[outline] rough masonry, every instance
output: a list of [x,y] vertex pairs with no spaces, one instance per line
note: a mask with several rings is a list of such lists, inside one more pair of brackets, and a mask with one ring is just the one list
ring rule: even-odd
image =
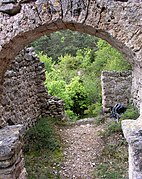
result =
[[4,128],[0,130],[0,178],[3,179],[17,179],[15,178],[23,179],[27,178],[27,173],[25,168],[24,167],[24,160],[22,151],[23,141],[22,136],[24,132],[24,129],[22,125],[15,125],[11,126],[7,126]]
[[0,131],[0,178],[5,179],[14,179],[16,178],[23,179],[27,178],[27,174],[26,170],[24,166],[24,160],[22,152],[23,143],[23,137],[25,132],[27,128],[32,127],[41,116],[46,117],[52,117],[57,118],[60,120],[65,117],[64,110],[64,105],[63,101],[56,97],[49,95],[44,85],[45,75],[44,64],[40,62],[39,58],[37,58],[32,48],[27,48],[22,50],[18,56],[14,59],[9,67],[9,69],[5,72],[4,77],[3,90],[1,104],[1,113],[0,115],[3,127]]
[[[140,112],[142,115],[142,42],[142,0],[77,0],[36,0],[35,1],[29,0],[1,0],[0,5],[0,99],[2,99],[3,84],[4,80],[4,75],[10,64],[18,53],[27,45],[34,40],[42,36],[59,30],[66,29],[87,33],[101,38],[107,41],[125,55],[126,59],[130,62],[133,68],[132,91],[132,97],[134,104],[140,107]],[[129,145],[129,152],[131,160],[130,159],[129,176],[130,179],[139,179],[142,175],[141,162],[142,164],[142,150],[137,151],[135,146],[142,148],[141,138],[140,138],[142,126],[142,118],[141,117],[136,121],[134,127],[130,125],[130,121],[123,122],[123,130]],[[137,164],[134,159],[135,155],[138,159]],[[136,140],[129,140],[135,136],[137,140]],[[1,123],[8,121],[3,121],[3,118],[0,118]],[[12,178],[19,178],[16,176]]]
[[48,94],[47,90],[44,85],[45,77],[45,73],[44,64],[40,62],[39,58],[37,58],[32,48],[28,48],[21,51],[19,55],[13,60],[9,68],[4,75],[3,91],[2,95],[1,106],[1,112],[0,117],[3,123],[0,125],[8,125],[23,124],[26,128],[32,126],[36,122],[39,117],[44,116],[48,116],[55,117],[59,119],[64,119],[64,105],[63,101],[56,97],[54,97]]
[[118,72],[114,71],[110,72],[106,71],[103,71],[101,75],[101,79],[102,93],[102,102],[103,112],[110,112],[110,108],[114,106],[115,104],[120,103],[127,107],[127,106],[131,101],[131,95],[132,77],[132,73],[131,71],[123,72]]

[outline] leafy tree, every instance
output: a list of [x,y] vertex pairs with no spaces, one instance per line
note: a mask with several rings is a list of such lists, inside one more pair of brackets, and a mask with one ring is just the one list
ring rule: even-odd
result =
[[102,70],[107,70],[111,71],[113,70],[120,71],[124,71],[129,70],[131,69],[131,65],[126,61],[121,53],[120,53],[109,44],[105,41],[101,39],[99,39],[98,44],[98,49],[95,53],[96,56],[95,61],[92,66],[93,69],[94,67],[94,70],[97,76],[100,76]]
[[[75,57],[71,54],[66,54],[58,57],[58,63],[52,62],[52,59],[41,53],[39,54],[41,61],[45,63],[46,73],[46,80],[45,84],[48,88],[49,94],[59,97],[65,101],[65,108],[68,115],[72,118],[80,117],[84,115],[96,116],[101,110],[101,91],[100,76],[102,70],[117,70],[121,71],[131,69],[130,64],[126,62],[121,54],[117,50],[113,48],[106,42],[100,39],[98,42],[98,49],[95,53],[91,48],[85,48],[77,50]],[[93,58],[92,57],[92,52],[94,53]],[[64,38],[61,39],[64,41]]]
[[58,61],[58,57],[63,56],[67,55],[65,54],[69,54],[72,56],[76,56],[76,52],[80,49],[89,48],[92,50],[91,56],[92,54],[92,60],[94,57],[94,50],[95,52],[97,48],[96,43],[97,45],[97,38],[89,35],[77,32],[69,31],[71,30],[68,30],[64,31],[60,31],[49,34],[44,36],[32,43],[32,45],[35,49],[37,53],[43,52],[44,55],[45,53],[48,57],[52,57],[53,61]]
[[84,113],[84,111],[87,107],[86,99],[87,95],[84,88],[83,84],[79,76],[77,76],[73,78],[70,84],[66,86],[67,92],[68,90],[69,95],[71,98],[73,102],[73,106],[72,104],[71,109],[76,115],[78,115],[82,116]]
[[46,72],[50,72],[54,67],[54,63],[52,62],[52,58],[51,57],[47,57],[47,55],[42,54],[42,53],[41,51],[38,55],[38,56],[40,59],[40,61],[44,63],[44,66],[46,70]]

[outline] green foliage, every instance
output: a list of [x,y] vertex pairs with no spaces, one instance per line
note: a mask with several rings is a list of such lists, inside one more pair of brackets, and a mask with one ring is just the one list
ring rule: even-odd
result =
[[95,172],[95,177],[99,178],[98,177],[100,178],[98,179],[121,179],[119,178],[123,179],[127,179],[123,177],[123,172],[121,170],[120,166],[115,163],[113,163],[113,165],[107,162],[108,163],[103,163],[98,166],[97,169],[96,174]]
[[[66,88],[70,96],[74,103],[73,108],[73,112],[74,110],[77,111],[79,107],[81,109],[87,106],[85,105],[86,101],[86,95],[85,93],[83,84],[79,76],[77,76],[73,78],[72,79],[71,83],[66,86]],[[80,111],[78,111],[77,114],[79,114],[78,112]]]
[[[82,51],[78,51],[76,57],[73,57],[70,55],[63,56],[59,58],[59,63],[55,65],[54,64],[51,72],[47,73],[46,74],[46,80],[45,84],[47,87],[50,94],[62,98],[65,102],[65,107],[67,114],[69,114],[71,118],[79,115],[83,115],[85,110],[89,104],[93,101],[97,101],[97,97],[99,100],[100,92],[98,95],[97,84],[97,80],[91,80],[94,79],[94,75],[86,76],[84,71],[87,70],[87,66],[91,65],[90,53],[90,49],[85,49]],[[90,81],[95,81],[91,84]],[[96,100],[93,99],[96,98]]]
[[86,101],[88,105],[92,105],[96,103],[101,103],[101,86],[100,79],[96,78],[96,76],[93,71],[90,71],[90,74],[85,74],[87,75],[82,76],[82,79],[85,91],[87,96]]
[[[85,48],[77,48],[74,53],[67,50],[67,39],[73,37],[68,30],[66,33],[58,32],[53,35],[52,39],[58,39],[56,45],[61,43],[63,46],[66,41],[66,52],[59,56],[58,57],[58,63],[52,63],[52,58],[47,57],[43,52],[38,55],[43,63],[44,62],[46,70],[46,78],[45,85],[48,89],[48,91],[51,95],[56,96],[64,100],[65,104],[65,109],[70,118],[76,118],[83,117],[83,115],[96,116],[100,113],[101,109],[101,90],[100,75],[102,70],[125,70],[130,69],[130,65],[125,61],[124,62],[123,56],[104,41],[100,39],[97,45],[98,50],[94,52],[93,48],[87,48],[85,45]],[[80,34],[80,38],[85,38],[87,41],[87,43],[90,42],[90,36],[85,37]],[[68,37],[69,33],[71,35]],[[77,42],[82,43],[83,42]]]
[[48,179],[46,178],[55,179],[60,179],[60,176],[59,171],[61,170],[60,168],[60,164],[62,160],[63,156],[61,150],[57,149],[53,151],[46,149],[42,149],[44,150],[36,151],[31,151],[27,153],[24,154],[25,164],[26,170],[28,174],[28,179]]
[[36,125],[28,130],[25,136],[26,145],[25,147],[25,151],[33,151],[44,149],[54,150],[59,147],[59,142],[56,137],[55,134],[52,123],[46,118],[42,118],[41,120],[40,118]]
[[73,120],[71,121],[75,121],[80,118],[79,117],[79,116],[72,111],[71,109],[66,109],[68,110],[65,110],[67,116],[71,119]]
[[40,61],[44,63],[44,66],[46,70],[46,72],[50,72],[53,68],[54,67],[54,63],[52,62],[52,58],[51,57],[47,57],[47,55],[42,54],[42,53],[41,51],[38,55],[38,56],[40,59]]
[[69,54],[72,56],[76,56],[76,52],[80,49],[88,48],[92,49],[91,53],[91,57],[93,60],[94,56],[94,50],[95,52],[97,48],[96,46],[97,42],[97,38],[89,35],[77,32],[69,31],[71,30],[68,30],[64,31],[60,31],[52,33],[48,35],[44,36],[32,43],[32,45],[35,49],[37,53],[43,52],[43,54],[48,55],[46,56],[52,57],[53,61],[59,62],[58,61],[58,57],[63,56],[67,55],[65,54]]
[[100,114],[102,111],[102,104],[98,102],[96,102],[96,103],[89,106],[87,110],[84,111],[84,113],[90,116],[96,117],[96,116],[100,115]]
[[24,156],[26,169],[28,173],[28,179],[44,179],[48,178],[53,179],[59,179],[60,164],[62,160],[63,156],[61,147],[59,139],[56,134],[54,127],[55,120],[44,118],[43,118],[38,121],[36,125],[27,131],[25,138],[26,143],[24,147]]
[[100,39],[98,42],[98,49],[95,53],[96,57],[94,62],[93,65],[94,69],[95,67],[95,72],[97,76],[100,76],[101,71],[104,70],[112,71],[114,70],[119,71],[123,71],[130,70],[131,69],[131,65],[126,61],[124,59],[123,55],[117,51],[117,50],[112,47],[106,42]]
[[110,136],[114,133],[122,133],[121,125],[120,121],[119,123],[113,122],[109,122],[111,123],[108,123],[107,127],[99,134],[103,137],[107,137]]
[[133,119],[134,120],[138,118],[139,117],[139,113],[137,108],[132,105],[129,105],[126,111],[122,116],[121,114],[121,120],[128,119]]

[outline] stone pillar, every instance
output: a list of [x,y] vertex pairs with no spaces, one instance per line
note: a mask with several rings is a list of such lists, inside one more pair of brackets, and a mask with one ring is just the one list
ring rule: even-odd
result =
[[129,102],[129,99],[131,99],[131,95],[132,77],[132,72],[130,71],[121,72],[111,71],[102,71],[101,77],[102,93],[102,99],[103,111],[106,112],[110,112],[110,108],[114,106],[116,103],[120,103],[124,105],[125,106],[127,106]]
[[5,128],[1,129],[0,130],[0,179],[26,179],[27,177],[26,171],[24,167],[24,159],[22,153],[22,146],[23,142],[22,141],[22,137],[21,137],[24,131],[24,130],[22,125],[15,125],[11,126],[6,126]]
[[142,121],[141,123],[142,118],[140,117],[136,120],[126,120],[122,121],[122,127],[124,135],[128,143],[129,147],[129,179],[142,179]]

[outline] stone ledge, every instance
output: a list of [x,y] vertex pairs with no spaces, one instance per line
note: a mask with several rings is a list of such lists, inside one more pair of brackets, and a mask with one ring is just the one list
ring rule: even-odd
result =
[[5,179],[25,179],[27,178],[26,173],[26,171],[24,167],[24,161],[22,151],[23,142],[22,138],[25,131],[25,127],[22,126],[24,125],[14,125],[10,126],[6,126],[5,128],[1,129],[0,130],[0,178]]
[[140,118],[136,119],[138,120],[123,120],[122,123],[122,129],[125,137],[129,145],[133,146],[133,147],[138,149],[142,149],[142,122]]
[[14,125],[12,126],[6,126],[5,128],[1,129],[0,130],[0,163],[13,158],[14,157],[15,159],[15,153],[16,155],[17,151],[19,152],[22,146],[21,141],[20,143],[20,138],[23,134],[24,133],[24,129],[23,125]]

